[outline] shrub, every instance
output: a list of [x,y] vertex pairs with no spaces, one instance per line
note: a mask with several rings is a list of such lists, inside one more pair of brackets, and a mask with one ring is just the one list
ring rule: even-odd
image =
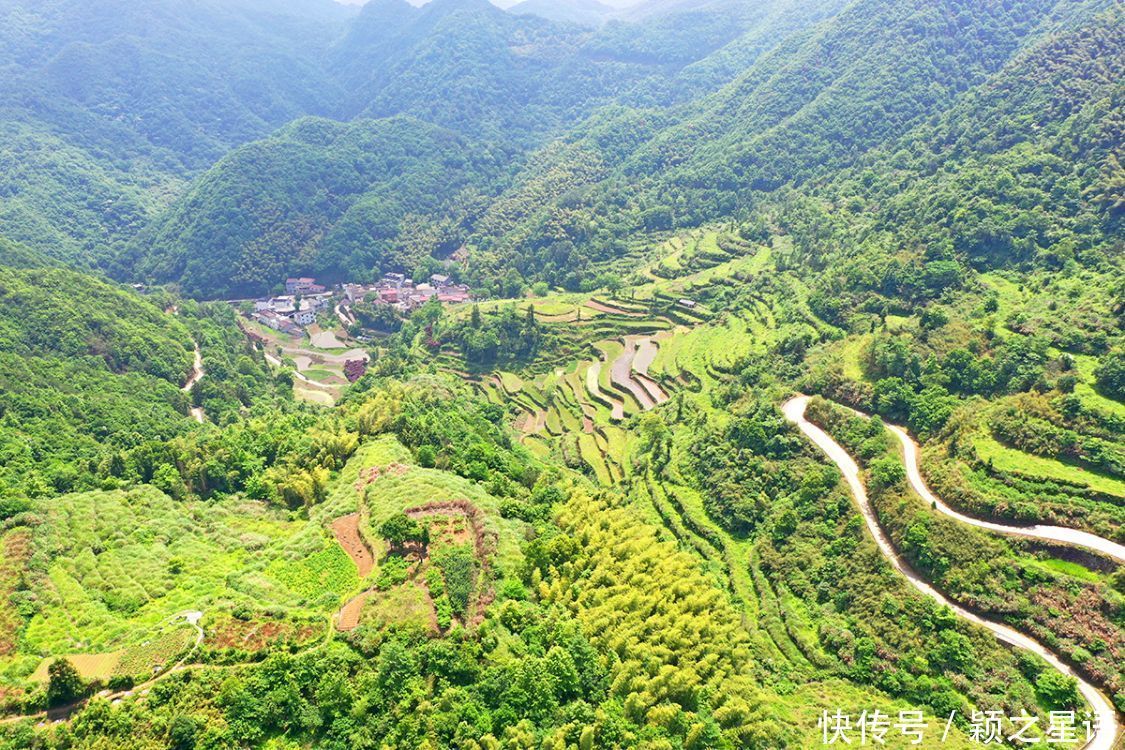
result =
[[52,662],[48,669],[49,678],[47,692],[47,699],[50,706],[57,706],[70,703],[82,697],[86,691],[86,686],[73,664],[65,658],[60,658]]
[[442,549],[435,560],[442,573],[448,597],[455,612],[463,615],[467,610],[471,596],[476,584],[477,564],[470,547],[462,545]]
[[889,456],[883,456],[873,461],[870,465],[870,476],[873,487],[877,489],[886,489],[898,486],[905,480],[905,471],[902,465],[896,458]]

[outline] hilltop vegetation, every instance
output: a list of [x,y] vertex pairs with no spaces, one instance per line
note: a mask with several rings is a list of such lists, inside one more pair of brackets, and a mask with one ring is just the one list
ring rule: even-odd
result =
[[299,119],[269,139],[237,149],[210,171],[171,212],[138,238],[131,255],[143,275],[183,281],[185,291],[204,297],[262,295],[294,273],[313,273],[325,278],[370,279],[395,268],[412,268],[432,251],[450,253],[458,247],[460,227],[478,212],[478,194],[501,168],[495,156],[448,131],[406,118],[344,124],[322,119]]
[[[96,278],[60,268],[0,266],[4,279],[0,284],[0,444],[4,459],[0,477],[0,497],[37,496],[99,486],[99,466],[113,465],[117,452],[136,449],[152,440],[165,440],[188,431],[190,407],[203,403],[215,421],[222,422],[261,397],[274,394],[274,385],[259,355],[253,355],[234,323],[230,309],[181,303],[178,314],[162,309],[172,299],[163,295],[144,297]],[[212,376],[186,394],[181,387],[191,375],[196,343],[205,353]]]

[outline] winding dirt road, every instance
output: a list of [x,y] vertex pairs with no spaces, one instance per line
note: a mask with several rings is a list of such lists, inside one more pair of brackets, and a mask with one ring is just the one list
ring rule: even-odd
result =
[[[192,372],[184,386],[182,387],[182,391],[186,393],[190,392],[193,386],[202,379],[205,374],[202,363],[201,351],[199,345],[195,343],[194,348],[194,359]],[[200,407],[193,407],[190,411],[191,415],[197,422],[201,423],[205,422],[205,417],[204,410]]]
[[[1079,676],[1076,672],[1036,641],[1007,626],[987,620],[955,604],[934,588],[900,557],[881,528],[860,477],[859,467],[849,454],[825,432],[804,418],[809,396],[797,396],[784,403],[782,410],[786,418],[793,423],[821,450],[835,463],[843,475],[860,509],[866,524],[879,549],[892,564],[915,588],[956,613],[960,617],[988,629],[1002,642],[1037,654],[1057,670],[1076,680],[1079,690],[1096,715],[1097,729],[1092,739],[1084,746],[1083,750],[1113,750],[1120,728],[1117,715],[1109,701],[1099,690]],[[1012,529],[1012,533],[1020,531],[1017,527],[1004,527]]]
[[939,511],[963,523],[1003,534],[1056,542],[1087,548],[1111,557],[1121,563],[1125,563],[1125,546],[1087,532],[1056,526],[1043,525],[1011,526],[968,516],[950,507],[930,491],[921,474],[918,458],[919,454],[918,445],[903,428],[886,423],[887,428],[896,435],[902,446],[908,480],[915,492]]

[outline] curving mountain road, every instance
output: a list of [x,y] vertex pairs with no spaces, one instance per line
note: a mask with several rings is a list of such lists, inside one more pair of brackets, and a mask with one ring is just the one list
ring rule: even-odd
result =
[[[193,386],[202,379],[205,373],[202,362],[201,351],[199,345],[195,343],[194,348],[194,359],[192,372],[184,386],[182,387],[182,391],[186,393],[190,392]],[[193,407],[190,411],[193,418],[201,424],[205,422],[205,414],[202,407]]]
[[201,351],[197,343],[194,346],[194,358],[192,371],[186,383],[182,386],[182,390],[186,392],[190,391],[195,384],[204,376],[205,372],[202,365]]
[[[801,395],[792,398],[783,405],[782,410],[786,418],[793,423],[821,450],[835,463],[843,475],[860,509],[866,524],[879,549],[892,564],[915,588],[956,613],[960,617],[988,629],[1000,640],[1011,645],[1037,654],[1057,670],[1076,680],[1079,690],[1097,717],[1097,731],[1082,750],[1112,750],[1120,729],[1117,714],[1107,698],[1095,687],[1083,679],[1072,669],[1038,642],[1007,626],[984,619],[952,602],[927,582],[899,555],[879,524],[859,474],[859,467],[849,454],[825,432],[805,418],[805,411],[810,397]],[[1016,531],[1018,527],[1006,527]]]
[[886,423],[887,428],[896,435],[902,445],[908,481],[916,493],[939,511],[961,522],[984,529],[1004,534],[1056,542],[1088,548],[1113,558],[1119,562],[1125,563],[1125,546],[1087,532],[1061,527],[1044,525],[1014,526],[978,519],[959,512],[946,504],[929,490],[921,474],[918,461],[919,449],[917,444],[903,428]]

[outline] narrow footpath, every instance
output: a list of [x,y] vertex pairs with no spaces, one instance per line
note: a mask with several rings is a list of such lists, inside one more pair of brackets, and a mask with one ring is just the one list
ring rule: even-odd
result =
[[[195,384],[201,380],[205,374],[202,362],[201,351],[197,342],[194,346],[194,358],[192,372],[182,389],[183,392],[189,393]],[[206,418],[202,407],[192,407],[190,413],[195,420],[200,423],[204,423]]]

